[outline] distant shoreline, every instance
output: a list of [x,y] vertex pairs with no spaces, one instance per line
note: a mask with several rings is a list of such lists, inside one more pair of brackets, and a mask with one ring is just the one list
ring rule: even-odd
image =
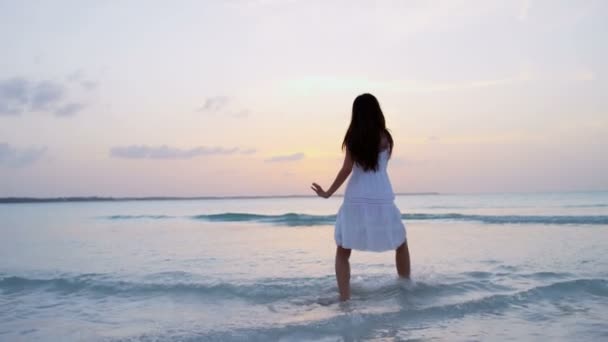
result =
[[[108,197],[90,196],[58,197],[46,198],[24,197],[10,197],[0,198],[0,204],[36,203],[53,203],[76,202],[110,202],[133,201],[180,201],[203,200],[219,200],[242,199],[262,199],[285,198],[313,198],[317,195],[266,195],[264,196],[208,196],[186,197],[165,197],[161,196],[141,197]],[[441,193],[435,192],[417,192],[415,193],[396,193],[397,196],[411,196],[438,195]],[[341,198],[344,195],[334,195]]]

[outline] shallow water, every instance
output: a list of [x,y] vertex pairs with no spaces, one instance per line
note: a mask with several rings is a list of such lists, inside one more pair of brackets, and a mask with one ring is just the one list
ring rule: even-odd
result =
[[453,340],[604,340],[608,338],[608,193],[602,193],[399,196],[397,202],[404,215],[412,257],[413,276],[411,282],[396,278],[392,253],[353,252],[351,259],[353,300],[344,304],[338,303],[333,268],[334,245],[332,223],[341,199],[299,198],[25,204],[0,204],[0,341],[69,341],[73,340],[100,341],[311,340]]

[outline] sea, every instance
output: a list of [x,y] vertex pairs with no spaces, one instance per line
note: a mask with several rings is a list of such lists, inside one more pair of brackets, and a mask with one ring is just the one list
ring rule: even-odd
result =
[[407,280],[397,278],[393,251],[378,253],[353,251],[351,258],[352,300],[339,303],[334,272],[335,245],[332,225],[343,198],[287,197],[127,200],[0,204],[0,341],[608,341],[608,192],[574,192],[564,193],[458,194],[398,195],[395,200],[405,224],[412,263],[412,278]]

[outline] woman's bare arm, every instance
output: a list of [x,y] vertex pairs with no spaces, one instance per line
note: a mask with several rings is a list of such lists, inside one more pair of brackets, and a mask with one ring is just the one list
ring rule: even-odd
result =
[[325,192],[322,187],[316,183],[312,183],[311,189],[316,192],[319,197],[328,198],[334,194],[340,187],[348,177],[352,170],[354,162],[347,147],[343,164],[330,188]]

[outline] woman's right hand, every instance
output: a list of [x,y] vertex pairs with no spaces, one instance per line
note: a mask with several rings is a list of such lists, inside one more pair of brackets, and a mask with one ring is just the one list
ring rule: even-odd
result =
[[322,187],[316,183],[312,183],[311,189],[316,192],[316,194],[320,197],[324,198],[328,198],[331,196],[325,191],[324,191]]

